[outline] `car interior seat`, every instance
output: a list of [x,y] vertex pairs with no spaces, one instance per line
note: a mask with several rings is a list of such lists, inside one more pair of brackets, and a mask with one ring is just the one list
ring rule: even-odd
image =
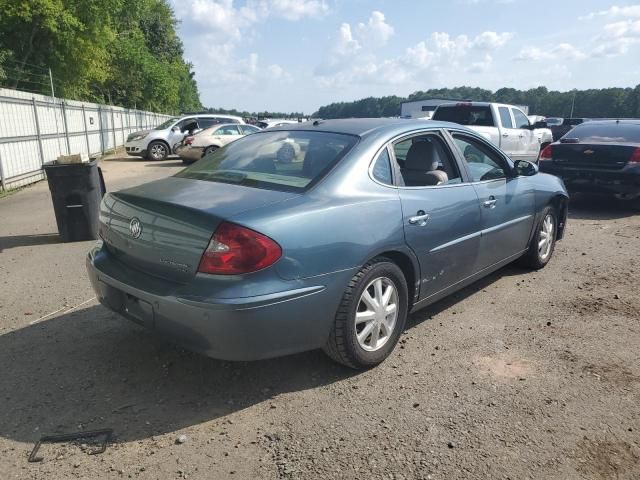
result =
[[441,164],[445,165],[440,159],[433,141],[429,140],[416,142],[412,144],[407,153],[404,167],[402,170],[402,176],[406,186],[433,186],[447,183],[449,178],[446,172],[438,169]]

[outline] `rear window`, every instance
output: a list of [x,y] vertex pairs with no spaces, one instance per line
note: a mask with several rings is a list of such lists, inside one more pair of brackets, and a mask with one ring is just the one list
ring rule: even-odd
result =
[[493,126],[495,125],[492,113],[489,106],[458,106],[442,107],[443,106],[437,108],[432,120],[446,121],[469,126]]
[[547,125],[550,126],[557,126],[562,125],[563,121],[563,119],[561,118],[547,118],[546,121]]
[[562,138],[575,138],[584,143],[640,143],[640,124],[618,123],[613,122],[605,124],[600,124],[588,122],[576,126]]
[[321,178],[354,146],[358,139],[356,136],[323,132],[301,131],[284,131],[261,132],[243,137],[224,147],[216,150],[176,175],[178,177],[190,178],[214,182],[239,184],[253,187],[289,191],[303,191]]

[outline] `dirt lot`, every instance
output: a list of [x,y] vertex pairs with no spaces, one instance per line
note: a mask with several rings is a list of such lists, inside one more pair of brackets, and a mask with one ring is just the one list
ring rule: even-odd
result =
[[[533,273],[510,267],[411,317],[410,326],[392,357],[378,368],[360,374],[333,364],[317,351],[258,363],[227,363],[198,356],[155,338],[96,304],[85,273],[84,256],[91,243],[59,244],[46,183],[42,183],[0,200],[0,475],[1,479],[122,478],[151,479],[220,479],[224,478],[289,479],[330,478],[439,479],[575,479],[640,479],[640,216],[604,199],[573,198],[568,232],[547,269]],[[31,447],[41,435],[112,427],[116,437],[103,455],[87,455],[92,445],[70,444],[43,447],[41,463],[26,463]],[[113,160],[103,162],[108,187],[115,189],[171,174],[181,168],[177,161],[158,163]]]

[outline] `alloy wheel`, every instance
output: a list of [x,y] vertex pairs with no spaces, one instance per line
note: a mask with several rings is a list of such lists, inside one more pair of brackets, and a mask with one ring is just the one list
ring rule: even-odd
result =
[[544,219],[541,226],[539,233],[538,240],[538,252],[540,259],[544,261],[550,254],[553,243],[554,237],[554,219],[551,214],[547,214]]
[[356,311],[355,326],[357,341],[361,348],[370,352],[376,351],[383,347],[391,337],[397,322],[398,314],[398,293],[394,283],[387,277],[378,277],[369,283],[362,293],[360,297]]
[[163,159],[166,155],[166,149],[164,145],[160,144],[156,144],[151,147],[151,156],[156,160]]

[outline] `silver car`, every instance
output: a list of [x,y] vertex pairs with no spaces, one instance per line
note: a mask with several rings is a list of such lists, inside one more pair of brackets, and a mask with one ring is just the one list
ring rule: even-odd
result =
[[243,118],[237,116],[213,114],[195,114],[186,116],[171,118],[153,129],[135,132],[129,135],[125,144],[125,148],[128,155],[138,156],[153,160],[165,160],[174,150],[175,146],[181,142],[186,135],[192,135],[197,132],[217,124],[225,123],[244,124]]
[[195,162],[205,155],[214,151],[243,136],[261,131],[260,128],[250,125],[238,124],[233,123],[217,125],[201,131],[192,136],[185,137],[187,138],[175,148],[175,153],[187,164]]

